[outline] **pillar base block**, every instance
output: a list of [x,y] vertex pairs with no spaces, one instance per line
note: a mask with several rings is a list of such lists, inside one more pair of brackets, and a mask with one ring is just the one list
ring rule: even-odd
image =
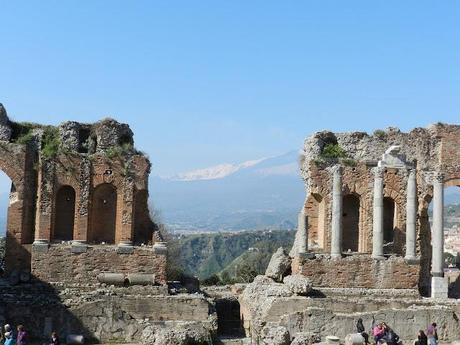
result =
[[86,241],[82,240],[73,240],[72,242],[71,249],[71,253],[79,254],[82,253],[86,253],[87,251],[87,246]]
[[333,253],[335,254],[331,254],[331,258],[334,259],[338,259],[342,258],[342,254],[341,254]]
[[299,252],[298,255],[300,258],[305,259],[312,259],[316,257],[316,254],[315,253],[307,252]]
[[45,239],[35,239],[32,245],[33,250],[39,253],[47,253],[49,249],[49,241]]
[[375,260],[385,260],[385,259],[384,255],[372,255],[372,258]]
[[433,276],[431,279],[431,298],[440,299],[444,299],[448,298],[448,282],[446,277],[437,277]]
[[415,265],[420,263],[420,258],[419,258],[415,256],[407,256],[404,258],[407,264],[411,265]]
[[132,254],[134,251],[133,241],[120,241],[118,245],[117,252],[117,253],[122,254]]

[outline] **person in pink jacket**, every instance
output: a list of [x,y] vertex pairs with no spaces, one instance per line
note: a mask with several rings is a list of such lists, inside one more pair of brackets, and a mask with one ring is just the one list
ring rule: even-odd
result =
[[380,323],[374,327],[373,330],[373,334],[375,342],[377,343],[384,337],[385,333],[385,331],[383,325]]

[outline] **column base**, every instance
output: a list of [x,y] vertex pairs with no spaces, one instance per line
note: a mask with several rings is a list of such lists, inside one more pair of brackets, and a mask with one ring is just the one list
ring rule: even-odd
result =
[[431,280],[431,298],[439,299],[443,299],[448,298],[448,282],[446,277],[432,277]]
[[86,253],[87,251],[87,246],[86,241],[82,240],[73,240],[71,246],[71,253],[75,253],[77,254],[82,253]]
[[372,258],[375,260],[385,260],[385,259],[384,255],[372,255]]
[[335,254],[331,254],[331,258],[334,259],[338,259],[342,258],[342,254],[340,253],[341,254],[333,253]]
[[407,256],[403,259],[405,259],[406,263],[410,265],[419,264],[420,262],[420,258],[418,258],[415,256]]
[[131,241],[120,241],[118,245],[117,252],[120,254],[132,254],[134,251],[133,242]]
[[35,239],[32,245],[33,250],[39,253],[47,253],[49,249],[49,241],[45,239]]

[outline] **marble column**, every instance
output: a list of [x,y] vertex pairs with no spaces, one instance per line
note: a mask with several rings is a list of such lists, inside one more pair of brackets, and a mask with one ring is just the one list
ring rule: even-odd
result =
[[416,260],[416,228],[417,206],[417,197],[416,176],[416,172],[413,168],[409,172],[407,187],[406,214],[406,247],[405,260]]
[[444,259],[443,261],[444,245],[444,236],[443,232],[444,226],[443,215],[444,209],[444,192],[443,177],[441,173],[436,173],[433,180],[433,214],[432,237],[432,277],[443,277]]
[[373,213],[373,248],[372,257],[378,259],[383,258],[383,245],[384,241],[383,222],[383,215],[384,211],[383,206],[383,184],[384,168],[376,167],[374,170],[374,180]]
[[306,214],[305,213],[305,209],[304,211],[303,207],[298,216],[298,226],[297,230],[299,235],[298,236],[298,253],[306,253],[308,250],[308,218]]
[[333,167],[333,177],[332,200],[332,220],[331,243],[331,257],[341,257],[342,249],[342,218],[343,208],[342,185],[342,171],[341,166],[337,165]]

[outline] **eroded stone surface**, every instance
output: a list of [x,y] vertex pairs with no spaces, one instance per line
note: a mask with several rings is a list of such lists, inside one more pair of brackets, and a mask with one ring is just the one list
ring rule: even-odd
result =
[[283,282],[290,289],[292,293],[297,295],[306,296],[312,289],[312,284],[310,280],[306,277],[303,275],[297,274],[295,275],[291,275],[284,277]]
[[291,266],[291,259],[284,249],[284,248],[280,247],[273,255],[270,261],[266,270],[265,275],[277,281],[281,282],[284,276],[290,272]]

